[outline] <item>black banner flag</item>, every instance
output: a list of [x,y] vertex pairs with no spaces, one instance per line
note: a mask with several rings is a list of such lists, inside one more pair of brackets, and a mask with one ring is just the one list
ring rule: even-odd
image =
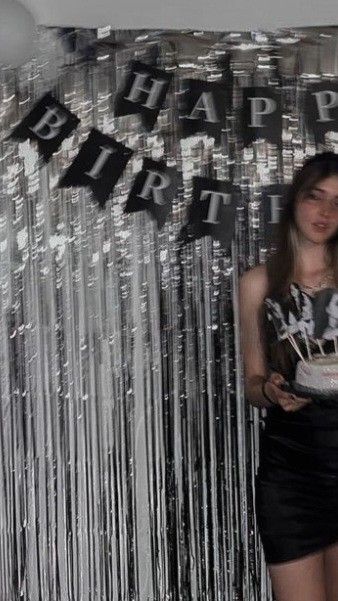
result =
[[77,187],[86,186],[90,187],[94,196],[98,201],[101,207],[103,208],[116,183],[125,169],[126,165],[133,153],[133,151],[117,141],[95,129],[92,129],[87,140],[84,143],[75,159],[61,179],[59,183],[59,187],[69,187],[73,186]]

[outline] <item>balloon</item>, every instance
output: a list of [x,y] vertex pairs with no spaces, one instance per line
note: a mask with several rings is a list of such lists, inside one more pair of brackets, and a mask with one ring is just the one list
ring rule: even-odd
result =
[[0,64],[10,66],[14,68],[19,66],[31,59],[34,53],[34,41],[36,29],[36,23],[32,14],[21,3],[16,0],[0,0]]

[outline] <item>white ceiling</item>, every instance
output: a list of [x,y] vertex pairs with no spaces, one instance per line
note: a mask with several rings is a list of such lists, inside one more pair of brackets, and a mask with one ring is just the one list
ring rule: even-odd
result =
[[33,13],[40,24],[56,26],[66,26],[97,27],[110,24],[115,29],[141,29],[145,28],[166,29],[194,29],[224,31],[238,30],[243,31],[258,29],[274,30],[283,27],[299,27],[329,25],[338,25],[338,0],[214,0],[210,1],[196,0],[54,0],[21,0]]

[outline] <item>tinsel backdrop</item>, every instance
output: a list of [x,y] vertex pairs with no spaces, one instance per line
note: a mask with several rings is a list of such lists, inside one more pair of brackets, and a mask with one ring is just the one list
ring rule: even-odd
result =
[[[337,28],[309,28],[274,32],[118,31],[106,26],[98,30],[39,28],[37,57],[18,69],[0,69],[0,338],[0,600],[13,601],[272,601],[270,583],[255,521],[253,484],[259,461],[259,435],[265,411],[252,408],[244,397],[238,309],[238,277],[244,270],[266,259],[267,245],[263,223],[263,187],[290,182],[294,172],[308,155],[326,149],[337,151],[337,134],[329,132],[317,146],[304,118],[303,99],[308,85],[327,80],[338,83]],[[87,188],[59,188],[57,184],[94,126],[135,151],[102,211]],[[240,187],[241,199],[236,208],[235,234],[228,249],[208,235],[182,246],[177,237],[186,219],[195,175],[230,181]],[[128,62],[137,59],[174,74],[173,82],[152,132],[144,131],[138,114],[114,117],[114,100]],[[226,81],[232,102],[220,140],[204,134],[180,137],[177,110],[184,77],[209,81]],[[47,164],[42,163],[34,143],[14,141],[6,137],[41,97],[53,87],[60,101],[82,121]],[[147,211],[128,214],[123,212],[131,184],[144,158],[163,159],[178,171],[179,180],[169,219],[160,230]],[[278,145],[260,139],[244,147],[240,120],[243,86],[270,86],[280,90],[282,102],[282,138]]]

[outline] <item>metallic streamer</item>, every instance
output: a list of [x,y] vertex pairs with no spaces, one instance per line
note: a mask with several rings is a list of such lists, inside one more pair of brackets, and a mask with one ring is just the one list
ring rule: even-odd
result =
[[[254,264],[265,261],[267,248],[263,237],[261,191],[266,184],[288,182],[304,158],[318,150],[304,124],[302,99],[309,83],[337,77],[337,28],[290,29],[275,32],[115,31],[109,26],[97,30],[39,29],[40,54],[18,70],[0,69],[0,244],[1,344],[0,355],[0,599],[56,600],[223,601],[271,601],[273,596],[254,516],[254,478],[259,462],[259,435],[264,413],[252,408],[244,399],[237,292],[240,273]],[[58,179],[76,155],[92,126],[133,148],[134,154],[102,213],[86,189],[58,189]],[[191,202],[193,176],[230,179],[240,187],[234,240],[228,250],[207,236],[183,247],[176,241]],[[214,81],[232,81],[232,105],[219,144],[203,133],[181,140],[177,108],[184,78],[191,77]],[[152,132],[146,134],[137,115],[114,117],[114,97],[130,60],[135,58],[174,72],[174,82]],[[80,126],[44,166],[33,144],[5,140],[6,136],[40,96],[55,86],[61,101],[81,119]],[[145,157],[164,159],[179,172],[180,180],[170,219],[159,232],[148,213],[123,213],[130,186]],[[261,139],[244,149],[238,120],[244,85],[266,85],[281,88],[283,103],[283,137],[279,148]],[[322,147],[336,149],[337,138],[329,132]]]

